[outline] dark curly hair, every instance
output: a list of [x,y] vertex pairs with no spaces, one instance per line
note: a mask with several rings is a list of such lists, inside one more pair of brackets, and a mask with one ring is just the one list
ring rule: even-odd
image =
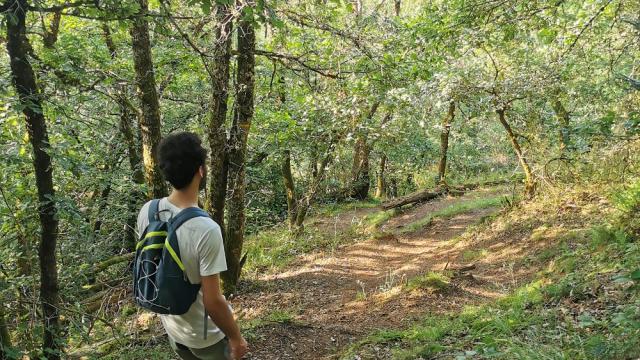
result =
[[161,142],[158,149],[158,157],[159,165],[164,177],[174,188],[179,190],[187,187],[193,179],[200,166],[204,165],[207,157],[206,150],[202,147],[200,138],[196,134],[188,132],[182,132],[178,133],[173,133],[165,137]]

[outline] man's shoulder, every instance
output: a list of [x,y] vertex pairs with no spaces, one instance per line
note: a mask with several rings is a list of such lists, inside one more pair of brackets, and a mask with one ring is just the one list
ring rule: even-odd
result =
[[220,232],[220,227],[214,220],[209,217],[201,216],[197,216],[186,221],[180,228],[185,228],[196,231],[205,233],[208,232]]
[[141,207],[140,212],[141,213],[148,213],[150,206],[153,200],[149,200]]

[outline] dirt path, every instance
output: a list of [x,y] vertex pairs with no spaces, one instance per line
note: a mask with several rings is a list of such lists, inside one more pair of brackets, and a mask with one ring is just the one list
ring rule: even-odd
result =
[[234,306],[243,312],[245,321],[275,312],[294,314],[291,321],[270,323],[255,329],[251,343],[252,350],[249,359],[334,359],[337,351],[349,345],[378,328],[392,329],[403,327],[427,313],[436,313],[460,309],[465,305],[481,303],[502,296],[513,276],[503,262],[489,263],[481,262],[473,273],[473,278],[454,280],[444,290],[422,289],[410,291],[403,284],[415,276],[461,265],[481,251],[470,245],[457,244],[454,239],[483,217],[498,210],[494,208],[470,211],[445,220],[440,219],[418,232],[402,235],[396,230],[441,208],[479,197],[495,196],[495,191],[480,190],[458,198],[447,198],[421,205],[389,221],[385,231],[392,234],[380,239],[371,239],[343,247],[332,253],[301,259],[286,271],[262,277],[251,291],[234,300]]

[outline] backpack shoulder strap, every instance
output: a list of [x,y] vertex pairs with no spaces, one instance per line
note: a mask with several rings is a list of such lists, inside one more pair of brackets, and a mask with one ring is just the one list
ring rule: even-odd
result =
[[156,199],[152,200],[149,207],[148,216],[149,223],[155,221],[155,217],[159,210],[159,205],[160,199]]
[[192,207],[184,209],[174,217],[169,220],[171,230],[175,232],[178,228],[188,220],[197,217],[210,217],[208,213],[201,209],[196,207]]

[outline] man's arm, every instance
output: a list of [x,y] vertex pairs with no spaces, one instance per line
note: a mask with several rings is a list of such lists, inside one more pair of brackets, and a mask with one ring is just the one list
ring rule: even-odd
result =
[[226,300],[222,295],[220,289],[220,285],[219,274],[207,276],[201,277],[201,286],[203,294],[203,301],[205,309],[218,328],[222,330],[224,334],[228,337],[231,354],[231,359],[241,359],[247,351],[248,347],[247,343],[240,333],[240,331]]

